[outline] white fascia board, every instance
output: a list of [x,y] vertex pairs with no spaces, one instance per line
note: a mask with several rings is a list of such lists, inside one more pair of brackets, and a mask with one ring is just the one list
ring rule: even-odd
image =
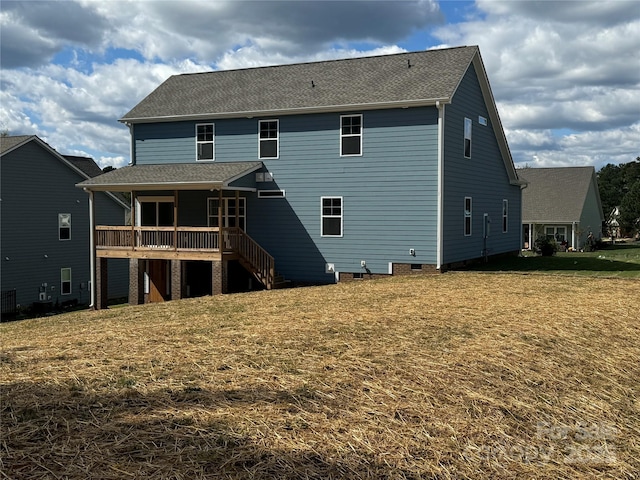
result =
[[187,183],[183,182],[166,182],[162,183],[138,184],[113,184],[91,185],[84,185],[76,184],[76,187],[90,191],[121,192],[139,191],[160,190],[196,190],[219,189],[224,186],[222,182],[191,182]]
[[350,111],[358,111],[399,108],[407,108],[425,106],[435,106],[437,101],[443,104],[450,103],[450,98],[436,98],[432,99],[426,99],[406,100],[391,102],[385,102],[361,104],[350,104],[342,105],[280,109],[253,111],[210,113],[187,115],[132,118],[123,118],[118,121],[125,124],[150,123],[155,123],[190,120],[211,120],[227,118],[247,118],[318,113],[332,113]]

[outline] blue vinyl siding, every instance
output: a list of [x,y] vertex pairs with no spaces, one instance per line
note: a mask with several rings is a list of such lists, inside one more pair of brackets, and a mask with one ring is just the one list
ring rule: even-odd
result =
[[[17,289],[17,303],[25,307],[38,300],[40,287],[46,283],[46,293],[53,303],[76,299],[81,303],[89,303],[88,282],[90,278],[89,218],[88,195],[74,185],[84,179],[33,140],[2,156],[1,193],[1,226],[2,290]],[[94,198],[97,222],[108,225],[123,225],[125,220],[124,209],[103,193],[97,193]],[[110,262],[109,274],[110,296],[126,296],[128,292],[128,263],[115,260]],[[58,213],[71,213],[71,240],[60,242],[58,230]],[[60,268],[72,268],[71,295],[61,295]]]
[[[279,160],[264,161],[265,166],[274,176],[274,182],[267,188],[284,189],[287,197],[280,199],[251,199],[248,205],[250,220],[248,224],[248,233],[275,256],[277,269],[289,278],[306,281],[333,281],[334,275],[324,273],[326,263],[333,263],[338,272],[363,272],[360,263],[364,259],[371,273],[387,273],[389,262],[414,263],[435,263],[437,155],[437,111],[433,109],[416,109],[363,112],[363,155],[355,157],[340,157],[339,114],[312,115],[304,117],[284,117],[280,119],[281,139]],[[321,200],[323,196],[343,197],[343,237],[321,237]],[[416,249],[417,257],[409,256],[410,247]]]
[[[515,251],[520,248],[521,197],[520,186],[509,185],[509,180],[473,65],[471,65],[453,98],[452,104],[446,106],[445,119],[443,238],[443,264],[478,258],[483,255],[483,214],[488,213],[491,220],[491,228],[487,246],[489,255]],[[472,236],[464,236],[464,197],[473,197]],[[464,117],[472,119],[472,135],[471,158],[464,158]],[[509,200],[508,233],[502,233],[502,199]],[[488,118],[488,126],[481,125],[478,120],[479,115]]]
[[[340,157],[340,113],[279,117],[279,159],[263,160],[266,170],[273,174],[274,181],[259,183],[258,189],[286,190],[286,198],[257,198],[257,194],[241,192],[247,199],[247,232],[276,258],[276,269],[290,279],[314,282],[334,281],[334,274],[325,274],[325,263],[333,263],[337,271],[361,273],[360,261],[365,260],[371,273],[388,273],[390,262],[435,264],[436,260],[437,156],[437,110],[433,107],[357,112],[363,114],[363,156]],[[136,163],[195,162],[195,122],[161,123],[135,126]],[[255,161],[258,157],[258,118],[248,119],[220,119],[215,121],[216,162]],[[339,238],[320,237],[320,200],[322,196],[343,196],[343,236]],[[178,207],[182,210],[185,201],[182,196]],[[416,257],[408,255],[411,248],[416,250]]]

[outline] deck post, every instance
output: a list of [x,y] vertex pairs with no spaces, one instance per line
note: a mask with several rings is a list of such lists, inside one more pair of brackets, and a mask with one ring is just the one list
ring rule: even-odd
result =
[[170,287],[171,291],[171,300],[178,300],[182,298],[182,261],[173,259],[175,260],[171,260],[171,283]]
[[144,303],[144,271],[143,264],[144,260],[136,258],[130,258],[129,275],[130,279],[129,284],[129,305],[138,305]]
[[108,307],[108,260],[105,258],[98,258],[96,262],[96,274],[95,276],[96,280],[95,291],[96,297],[94,307],[96,310],[105,309]]
[[212,263],[212,295],[218,295],[223,293],[223,262],[220,260],[213,260]]

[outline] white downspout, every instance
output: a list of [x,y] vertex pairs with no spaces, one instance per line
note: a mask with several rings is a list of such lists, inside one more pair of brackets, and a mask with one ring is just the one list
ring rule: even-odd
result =
[[130,160],[129,165],[133,165],[134,163],[134,147],[133,128],[133,124],[129,123],[125,124],[128,126],[130,135]]
[[89,195],[89,212],[90,234],[90,286],[91,284],[90,293],[90,308],[94,308],[96,302],[95,289],[96,274],[95,269],[95,234],[94,199],[94,192],[90,190],[84,189]]
[[443,256],[443,207],[444,203],[443,194],[444,193],[443,184],[444,175],[443,168],[443,151],[444,143],[443,139],[445,114],[444,104],[441,104],[440,101],[436,101],[436,106],[438,110],[438,131],[437,160],[438,166],[437,195],[437,242],[436,249],[437,261],[436,268],[440,271],[442,266]]

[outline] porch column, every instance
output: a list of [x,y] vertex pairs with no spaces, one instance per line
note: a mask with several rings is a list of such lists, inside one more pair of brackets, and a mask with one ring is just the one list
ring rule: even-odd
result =
[[96,282],[95,291],[96,297],[94,306],[95,310],[106,309],[108,305],[108,263],[106,258],[97,258],[96,265]]
[[[177,218],[178,214],[178,191],[174,189],[174,200],[173,225],[174,229],[173,236],[173,240],[174,250],[177,251],[178,247],[178,236],[177,232],[178,222]],[[172,293],[172,300],[174,294]],[[172,267],[172,273],[173,271],[173,265]],[[172,291],[173,292],[173,288]]]
[[181,260],[171,260],[171,300],[178,300],[182,298],[182,275]]
[[85,189],[89,196],[89,206],[90,248],[90,308],[95,309],[96,294],[95,289],[96,276],[95,265],[96,258],[95,235],[95,218],[94,195],[93,191]]
[[235,192],[235,226],[239,228],[239,192],[237,189]]
[[138,305],[144,303],[144,273],[143,262],[145,261],[135,258],[130,259],[129,274],[130,279],[129,288],[129,305]]

